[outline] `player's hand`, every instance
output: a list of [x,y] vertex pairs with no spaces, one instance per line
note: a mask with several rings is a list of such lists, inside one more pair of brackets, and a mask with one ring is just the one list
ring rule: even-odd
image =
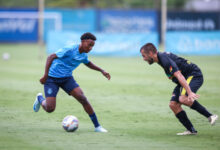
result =
[[40,80],[40,83],[43,84],[46,82],[48,76],[44,75]]
[[104,71],[102,71],[102,73],[109,81],[111,78],[111,77],[109,73]]
[[200,96],[199,95],[192,92],[188,94],[188,100],[191,101],[197,100]]

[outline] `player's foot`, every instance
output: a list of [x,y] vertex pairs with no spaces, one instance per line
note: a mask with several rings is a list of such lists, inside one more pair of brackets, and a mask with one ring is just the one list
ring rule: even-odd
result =
[[197,131],[192,132],[188,130],[186,131],[185,131],[181,133],[177,133],[177,135],[196,135],[197,133]]
[[214,125],[215,123],[218,119],[218,115],[213,115],[208,118],[208,119],[211,125]]
[[104,133],[109,132],[101,126],[99,126],[95,128],[95,132],[102,132]]
[[33,106],[33,110],[36,112],[38,112],[40,108],[40,104],[41,105],[39,101],[39,97],[42,97],[42,93],[38,93],[34,102]]

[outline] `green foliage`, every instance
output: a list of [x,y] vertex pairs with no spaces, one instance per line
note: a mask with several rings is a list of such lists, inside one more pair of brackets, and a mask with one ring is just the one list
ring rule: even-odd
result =
[[[45,0],[45,7],[53,7],[72,8],[83,8],[88,7],[93,8],[91,7],[100,8],[146,8],[151,9],[160,8],[160,1],[162,0]],[[0,2],[0,6],[3,7],[23,7],[21,8],[28,7],[37,8],[38,6],[38,0],[1,0]],[[182,8],[186,2],[188,0],[167,0],[168,8]]]
[[188,0],[167,0],[168,9],[169,8],[178,9],[183,7],[184,5]]
[[4,7],[8,8],[13,7],[18,8],[16,7],[24,8],[28,7],[29,8],[37,8],[38,6],[38,0],[0,0],[0,7],[4,8]]
[[[46,56],[42,61],[38,59],[39,50],[43,50],[36,45],[25,45],[21,44],[13,45],[0,44],[0,57],[5,52],[11,53],[11,59],[7,61],[0,59],[0,146],[1,150],[63,150],[71,149],[94,150],[154,150],[220,150],[220,125],[219,120],[215,126],[211,127],[206,118],[191,109],[184,107],[189,117],[198,131],[199,132],[197,136],[180,137],[175,134],[184,130],[171,111],[168,106],[169,101],[174,84],[168,80],[160,66],[155,64],[150,66],[140,58],[122,58],[100,57],[90,57],[91,61],[111,73],[112,77],[111,81],[106,80],[101,73],[91,70],[82,65],[74,71],[74,77],[80,85],[95,110],[100,122],[105,128],[109,130],[108,134],[93,133],[94,128],[88,116],[79,103],[60,89],[57,99],[57,104],[55,112],[48,114],[41,109],[38,113],[33,112],[32,105],[36,95],[39,92],[43,92],[43,87],[39,82],[40,77],[43,76]],[[219,76],[220,72],[220,56],[196,56],[187,58],[200,66],[204,74],[205,81],[203,86],[198,93],[202,96],[199,100],[208,110],[219,115],[220,113],[220,103],[219,99],[220,95],[220,80]],[[71,114],[77,116],[80,122],[78,130],[74,133],[67,133],[62,129],[61,122],[64,117]]]

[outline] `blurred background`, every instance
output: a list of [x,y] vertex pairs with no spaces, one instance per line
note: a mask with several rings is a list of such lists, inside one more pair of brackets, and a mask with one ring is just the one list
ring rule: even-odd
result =
[[[220,69],[218,69],[220,65],[220,0],[0,0],[0,136],[0,150],[65,150],[69,149],[92,150],[147,150],[220,150],[220,121],[213,127],[209,126],[207,119],[190,109],[183,108],[188,112],[193,123],[200,133],[195,137],[180,138],[175,136],[176,133],[184,130],[173,114],[168,105],[171,96],[171,92],[176,85],[171,83],[164,74],[159,65],[150,66],[142,60],[140,53],[140,47],[147,42],[152,42],[162,51],[172,52],[182,55],[199,66],[203,72],[205,81],[198,94],[202,96],[198,101],[214,114],[220,114]],[[107,134],[93,134],[93,127],[90,120],[82,108],[80,104],[62,90],[58,92],[55,112],[48,114],[41,109],[36,115],[32,108],[36,94],[45,90],[38,80],[44,75],[46,56],[67,44],[80,42],[80,36],[85,32],[93,32],[97,38],[94,48],[89,55],[90,60],[111,74],[110,82],[96,71],[92,71],[83,64],[73,72],[74,78],[83,90],[96,112],[101,124],[111,132]],[[62,128],[61,122],[66,115],[73,115],[78,117],[80,125],[76,133],[67,134]]]
[[93,32],[97,37],[97,42],[91,54],[105,56],[138,56],[140,47],[147,42],[152,42],[161,50],[173,52],[178,54],[195,55],[220,55],[220,0],[110,0],[34,0],[0,0],[0,44],[6,43],[10,44],[19,43],[31,43],[38,44],[45,47],[47,55],[51,53],[67,44],[80,42],[80,36],[85,32]]

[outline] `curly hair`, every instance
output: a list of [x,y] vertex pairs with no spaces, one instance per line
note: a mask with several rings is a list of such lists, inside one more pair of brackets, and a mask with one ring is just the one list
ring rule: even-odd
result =
[[96,37],[91,33],[89,32],[87,32],[83,34],[80,39],[82,40],[80,41],[84,40],[86,40],[90,39],[94,41],[96,41]]

